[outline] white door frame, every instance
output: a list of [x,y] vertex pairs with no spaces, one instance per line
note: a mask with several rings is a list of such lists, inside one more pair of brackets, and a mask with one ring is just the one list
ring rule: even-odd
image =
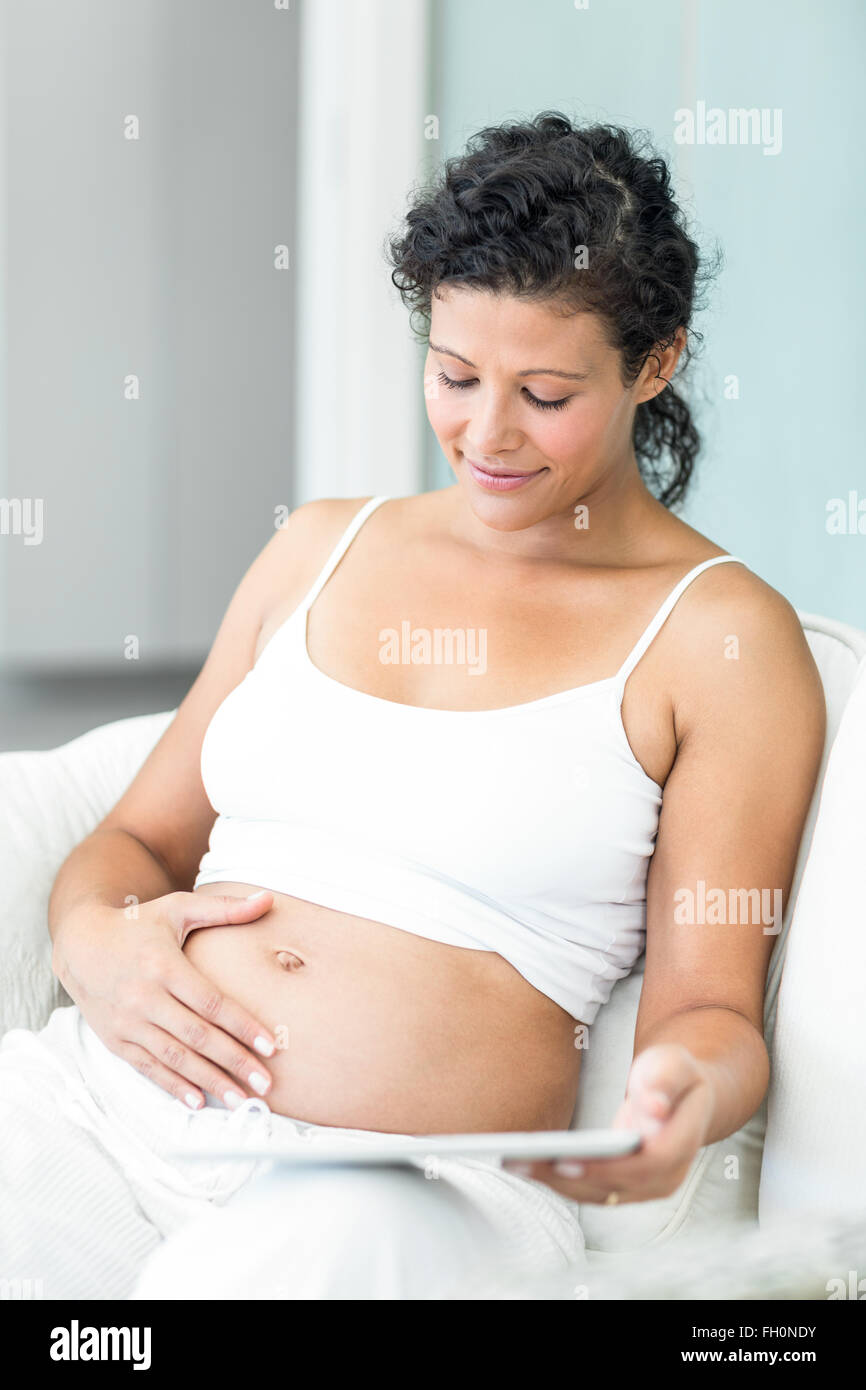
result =
[[423,354],[410,333],[408,312],[402,305],[382,250],[387,235],[398,227],[413,184],[422,174],[425,151],[424,117],[428,91],[428,0],[300,0],[298,193],[294,268],[296,292],[296,423],[293,468],[295,505],[320,496],[410,495],[422,488],[424,427]]

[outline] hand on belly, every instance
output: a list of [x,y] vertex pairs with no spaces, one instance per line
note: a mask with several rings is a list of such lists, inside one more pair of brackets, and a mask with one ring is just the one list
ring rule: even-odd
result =
[[[275,893],[273,909],[249,925],[201,928],[190,933],[183,948],[195,966],[221,990],[251,1010],[274,1030],[279,1051],[266,1063],[274,1082],[265,1099],[273,1111],[313,1123],[405,1133],[568,1127],[576,1095],[580,1053],[574,1047],[574,1019],[536,990],[496,953],[451,946]],[[257,885],[208,884],[197,892],[247,894]]]

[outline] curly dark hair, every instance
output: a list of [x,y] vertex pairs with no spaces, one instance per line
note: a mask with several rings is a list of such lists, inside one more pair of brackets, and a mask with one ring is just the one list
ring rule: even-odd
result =
[[[469,138],[465,152],[444,162],[426,187],[417,188],[399,233],[386,239],[386,256],[413,328],[424,342],[429,338],[432,297],[444,282],[553,302],[561,312],[592,311],[603,319],[609,343],[621,353],[621,378],[626,386],[634,381],[646,361],[673,342],[679,329],[685,332],[682,367],[693,357],[692,341],[701,338],[690,326],[700,280],[713,272],[699,269],[699,250],[686,231],[684,216],[673,197],[668,163],[652,149],[647,133],[605,124],[580,127],[556,110],[540,112],[534,119],[486,127]],[[701,443],[686,400],[670,383],[658,395],[636,407],[633,447],[645,482],[664,505],[672,508],[683,499]],[[576,251],[586,247],[585,267],[576,269]]]

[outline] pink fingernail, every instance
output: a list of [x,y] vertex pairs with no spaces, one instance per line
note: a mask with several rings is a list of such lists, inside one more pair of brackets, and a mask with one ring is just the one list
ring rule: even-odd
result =
[[233,1110],[243,1104],[243,1097],[236,1092],[229,1090],[223,1094],[223,1100],[226,1107]]
[[647,1094],[652,1098],[665,1110],[670,1110],[671,1102],[667,1095],[659,1091],[652,1091]]
[[503,1165],[507,1171],[517,1176],[524,1177],[529,1177],[531,1174],[531,1165],[527,1163],[514,1161],[514,1162],[509,1161]]
[[562,1160],[554,1163],[554,1171],[561,1176],[575,1178],[583,1176],[585,1171],[584,1165],[578,1162],[569,1160]]

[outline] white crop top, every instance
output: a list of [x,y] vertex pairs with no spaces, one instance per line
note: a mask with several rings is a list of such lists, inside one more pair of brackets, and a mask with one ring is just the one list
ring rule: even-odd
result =
[[240,881],[456,946],[496,952],[574,1018],[591,1024],[619,978],[627,975],[644,948],[645,884],[663,794],[631,752],[622,722],[621,703],[626,679],[687,586],[703,569],[738,558],[724,554],[697,565],[678,582],[614,676],[528,702],[492,710],[454,711],[406,705],[355,690],[318,670],[307,650],[307,612],[366,519],[387,498],[375,497],[355,515],[306,597],[271,637],[252,669],[217,709],[205,733],[201,756],[202,782],[217,815],[195,884]]

